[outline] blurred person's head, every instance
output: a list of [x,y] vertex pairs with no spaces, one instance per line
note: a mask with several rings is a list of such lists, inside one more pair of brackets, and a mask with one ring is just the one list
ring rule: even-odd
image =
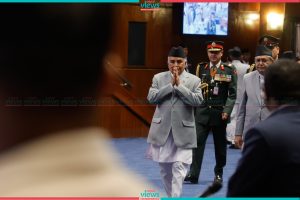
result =
[[287,104],[299,106],[300,100],[300,84],[299,80],[300,70],[300,64],[288,59],[280,59],[269,66],[265,73],[265,80],[264,82],[265,94],[268,107],[271,110],[276,108],[281,105]]
[[211,63],[215,65],[219,63],[220,62],[223,55],[223,44],[225,44],[221,41],[211,41],[207,42],[207,51],[208,57]]
[[172,47],[169,52],[168,55],[168,67],[170,72],[173,73],[175,69],[177,70],[179,75],[183,72],[186,66],[186,57],[183,49],[180,45],[179,47]]
[[239,47],[235,46],[234,48],[228,50],[228,55],[230,58],[230,60],[239,60],[241,59],[241,55],[242,55],[241,51]]
[[185,43],[182,43],[178,46],[181,46],[183,49],[185,56],[187,57],[189,52],[188,47]]
[[0,11],[0,41],[0,65],[1,69],[0,78],[0,96],[1,100],[0,123],[0,132],[1,138],[0,149],[8,148],[16,143],[53,131],[95,125],[97,120],[94,114],[96,107],[78,106],[78,101],[85,98],[95,100],[98,95],[102,72],[102,63],[108,47],[111,33],[111,10],[108,5],[84,4],[0,4]]
[[251,58],[251,54],[249,50],[250,49],[245,48],[247,49],[242,49],[241,51],[242,55],[241,56],[241,60],[245,63],[249,63]]
[[264,75],[265,71],[268,67],[269,65],[273,63],[272,53],[270,49],[263,45],[258,45],[256,49],[255,61],[255,65],[257,70],[260,74]]
[[296,55],[293,51],[284,51],[281,56],[280,59],[289,59],[295,61],[297,60]]

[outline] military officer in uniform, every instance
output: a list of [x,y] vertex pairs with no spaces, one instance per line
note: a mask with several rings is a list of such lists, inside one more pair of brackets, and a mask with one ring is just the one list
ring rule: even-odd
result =
[[[280,39],[270,35],[263,35],[259,40],[259,45],[263,45],[265,46],[272,51],[272,57],[274,61],[278,60],[280,50],[279,45],[279,43]],[[251,65],[247,71],[248,72],[246,73],[251,72],[256,70],[256,66],[255,63]]]
[[279,43],[280,39],[272,36],[270,35],[265,35],[261,37],[259,41],[259,44],[262,45],[266,46],[268,48],[272,51],[272,57],[274,61],[278,60],[279,52],[280,52]]
[[227,149],[226,138],[226,127],[230,117],[236,98],[237,76],[235,66],[224,64],[221,60],[223,53],[223,42],[219,41],[212,41],[207,43],[207,52],[209,60],[209,63],[200,63],[197,67],[196,75],[201,78],[202,83],[201,86],[204,99],[202,105],[196,108],[196,120],[197,144],[197,148],[193,149],[193,158],[189,173],[188,173],[184,180],[197,185],[200,172],[206,142],[209,132],[212,131],[214,140],[216,164],[214,169],[215,175],[214,183],[222,184],[223,167],[226,165],[226,153]]

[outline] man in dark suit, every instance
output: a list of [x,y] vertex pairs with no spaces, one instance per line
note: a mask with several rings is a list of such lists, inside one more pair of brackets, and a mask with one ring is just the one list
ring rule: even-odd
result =
[[300,197],[300,136],[299,132],[300,126],[300,90],[299,92],[300,84],[299,80],[300,69],[300,65],[290,60],[282,59],[269,66],[265,74],[265,94],[268,107],[272,112],[269,118],[251,128],[246,134],[245,144],[240,161],[236,170],[229,182],[227,196],[232,197]]
[[223,167],[226,165],[226,150],[227,146],[226,135],[226,130],[227,122],[229,121],[232,110],[235,103],[236,97],[237,75],[235,67],[231,65],[227,65],[220,60],[223,54],[223,42],[219,41],[211,41],[207,43],[207,50],[209,61],[209,63],[200,63],[197,67],[196,75],[202,78],[201,88],[203,89],[204,103],[200,106],[196,108],[196,120],[197,142],[197,148],[193,149],[193,159],[190,171],[186,176],[185,181],[188,181],[194,184],[198,183],[198,180],[202,163],[205,145],[210,130],[212,130],[214,139],[215,149],[216,165],[214,169],[215,175],[214,183],[215,182],[222,184]]

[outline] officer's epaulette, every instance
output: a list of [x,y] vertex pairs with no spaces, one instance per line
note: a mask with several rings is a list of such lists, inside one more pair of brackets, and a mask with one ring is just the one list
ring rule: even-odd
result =
[[198,63],[196,70],[196,76],[198,76],[199,78],[200,72],[200,68],[201,66],[205,66],[209,63],[205,62],[202,62]]
[[225,67],[233,68],[234,66],[230,63],[228,64],[220,64],[223,65]]
[[201,62],[197,64],[200,66],[204,66],[208,64],[208,62]]

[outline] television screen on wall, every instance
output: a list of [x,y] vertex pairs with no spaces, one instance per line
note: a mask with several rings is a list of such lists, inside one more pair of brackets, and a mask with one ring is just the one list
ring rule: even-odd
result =
[[221,35],[225,36],[228,35],[228,3],[219,3],[209,2],[205,3],[184,3],[183,12],[183,34],[207,35]]

